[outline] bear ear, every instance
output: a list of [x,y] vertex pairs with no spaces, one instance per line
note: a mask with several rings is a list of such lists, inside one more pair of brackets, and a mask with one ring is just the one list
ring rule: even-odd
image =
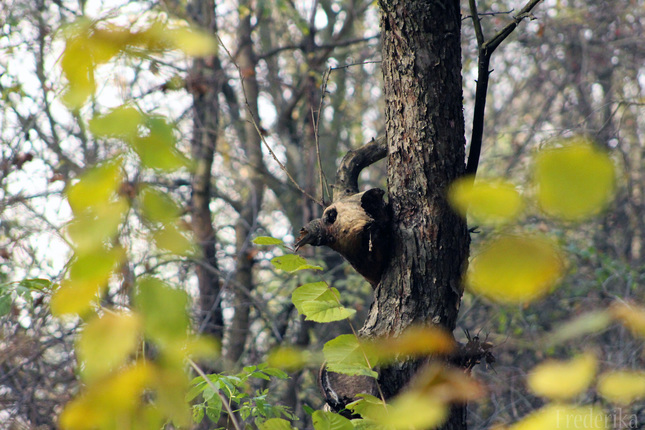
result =
[[375,219],[379,218],[382,214],[385,204],[383,200],[384,191],[378,188],[374,188],[369,190],[365,191],[361,197],[361,206],[365,211],[368,215]]

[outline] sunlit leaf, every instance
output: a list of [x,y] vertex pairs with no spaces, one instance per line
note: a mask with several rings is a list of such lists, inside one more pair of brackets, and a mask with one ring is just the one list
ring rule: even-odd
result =
[[283,270],[287,272],[291,273],[302,270],[309,269],[318,270],[322,270],[322,267],[308,264],[306,260],[298,255],[294,254],[289,254],[281,256],[275,257],[270,261],[276,269]]
[[611,315],[618,320],[636,336],[645,337],[645,308],[630,303],[620,302],[615,302],[610,308]]
[[283,241],[280,239],[275,238],[268,236],[260,236],[255,238],[252,242],[257,245],[282,245]]
[[506,303],[529,302],[547,294],[557,283],[564,274],[565,260],[559,248],[552,242],[542,238],[534,236],[503,235],[492,240],[477,254],[470,264],[466,280],[468,286],[474,293],[483,295],[495,301]]
[[67,188],[66,193],[68,201],[74,213],[82,213],[86,208],[99,209],[104,207],[114,200],[117,193],[123,181],[123,173],[121,163],[118,159],[109,160],[89,169],[82,174],[75,183]]
[[163,347],[176,346],[185,342],[188,336],[190,323],[187,311],[189,300],[188,295],[183,291],[171,287],[158,279],[150,277],[143,277],[138,280],[134,300],[135,306],[140,312],[143,318],[144,332],[152,339],[157,342]]
[[469,215],[476,224],[495,225],[507,223],[517,218],[523,209],[524,205],[522,198],[514,185],[509,182],[500,179],[492,180],[478,180],[474,183],[472,177],[465,177],[456,181],[451,185],[448,195],[451,205],[463,216]]
[[306,316],[306,319],[322,323],[336,321],[348,318],[355,314],[355,310],[346,308],[339,303],[340,294],[337,289],[329,287],[323,282],[316,282],[303,285],[295,290],[292,295],[292,300],[299,313]]
[[413,326],[406,329],[399,337],[383,338],[379,338],[365,344],[365,346],[369,348],[372,354],[377,357],[381,364],[384,362],[402,357],[413,356],[423,356],[431,354],[447,354],[453,351],[455,347],[455,342],[452,336],[442,329],[438,327],[430,326]]
[[116,200],[102,205],[100,210],[90,209],[76,214],[75,218],[66,226],[66,231],[70,240],[74,245],[76,251],[82,253],[92,252],[99,248],[103,247],[109,239],[113,238],[118,232],[120,226],[129,208],[127,200],[123,198],[117,198]]
[[552,403],[528,415],[518,422],[511,426],[509,430],[535,430],[558,429],[572,430],[577,429],[603,429],[607,428],[607,417],[601,409],[592,406],[578,407],[556,404]]
[[183,27],[171,29],[165,33],[165,36],[170,43],[175,47],[179,49],[189,56],[195,56],[197,57],[210,55],[216,53],[218,46],[217,41],[212,35],[195,28]]
[[315,430],[353,430],[353,426],[350,420],[342,416],[335,413],[323,411],[315,411],[312,415],[312,419],[313,425]]
[[438,426],[446,420],[449,410],[449,406],[419,391],[406,391],[392,399],[389,403],[388,412],[378,423],[391,429],[430,428]]
[[301,369],[312,363],[312,355],[309,351],[293,347],[279,347],[271,351],[267,359],[267,363],[271,366],[292,371]]
[[350,375],[359,375],[370,376],[375,378],[379,375],[371,369],[376,363],[376,359],[367,355],[368,353],[364,347],[359,342],[355,335],[341,335],[327,342],[323,348],[323,352],[327,365],[328,371]]
[[86,382],[90,382],[105,375],[122,363],[135,351],[139,339],[141,324],[140,318],[135,314],[115,313],[107,313],[102,317],[93,319],[86,325],[77,341],[76,346],[77,355],[82,365],[82,374]]
[[604,209],[613,196],[615,188],[616,174],[614,165],[606,152],[600,150],[587,140],[579,136],[562,142],[562,146],[544,150],[537,154],[535,161],[534,179],[536,187],[538,202],[543,211],[550,215],[567,220],[581,220],[597,214]]
[[169,194],[162,191],[157,188],[150,186],[143,186],[138,193],[138,198],[142,215],[149,221],[158,223],[167,224],[175,222],[181,214],[182,210],[180,206]]
[[197,252],[194,242],[190,236],[190,232],[180,227],[176,224],[167,224],[152,233],[152,238],[157,247],[172,253],[173,254],[183,256],[194,256]]
[[564,323],[557,327],[553,332],[546,335],[544,340],[550,345],[557,345],[572,339],[577,338],[589,334],[600,332],[609,326],[612,323],[611,314],[606,310],[588,312],[576,317],[573,319]]
[[616,370],[603,373],[599,378],[597,387],[599,394],[609,401],[615,403],[623,405],[628,405],[637,400],[645,399],[645,372],[638,370]]
[[535,367],[532,372],[528,375],[527,382],[530,389],[538,395],[557,400],[565,400],[577,396],[586,390],[595,376],[597,365],[597,360],[593,354],[587,353],[566,361],[545,361]]
[[281,418],[271,418],[263,423],[259,423],[258,426],[259,430],[292,430],[293,428],[290,423],[286,420]]
[[140,125],[144,123],[144,115],[137,109],[131,106],[126,105],[122,105],[103,115],[97,115],[89,121],[89,129],[95,136],[102,137],[116,137],[130,140],[135,138],[138,134]]

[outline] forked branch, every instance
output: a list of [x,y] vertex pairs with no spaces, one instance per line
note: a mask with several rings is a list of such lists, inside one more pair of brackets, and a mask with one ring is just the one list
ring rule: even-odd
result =
[[477,9],[476,0],[469,0],[469,4],[474,25],[475,32],[478,45],[478,74],[476,90],[470,150],[466,170],[467,175],[475,175],[477,170],[481,151],[484,123],[486,99],[490,71],[489,68],[491,56],[495,50],[514,30],[523,19],[531,17],[531,11],[543,0],[530,0],[519,12],[508,25],[507,25],[492,38],[488,41],[485,40]]

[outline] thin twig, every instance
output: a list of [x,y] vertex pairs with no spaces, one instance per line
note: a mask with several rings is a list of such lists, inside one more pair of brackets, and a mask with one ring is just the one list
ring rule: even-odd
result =
[[315,118],[312,110],[312,121],[314,121],[314,134],[318,166],[319,174],[320,178],[319,178],[321,189],[321,197],[324,203],[325,199],[325,195],[330,196],[330,194],[327,179],[324,173],[323,168],[320,151],[319,130],[319,125],[324,103],[324,101],[327,89],[327,83],[331,74],[332,68],[330,67],[323,73],[321,89],[321,96],[317,116]]
[[274,160],[292,183],[298,190],[320,206],[324,206],[322,202],[309,194],[308,192],[301,187],[288,171],[282,162],[278,158],[273,150],[266,140],[255,118],[246,94],[244,77],[241,69],[228,49],[223,42],[218,33],[215,33],[215,36],[236,69],[240,80],[245,102],[245,106],[249,114],[252,123],[261,140],[271,155]]

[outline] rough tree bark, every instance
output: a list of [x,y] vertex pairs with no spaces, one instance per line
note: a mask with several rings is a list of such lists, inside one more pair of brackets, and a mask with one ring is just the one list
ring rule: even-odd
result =
[[[381,0],[382,65],[386,103],[386,135],[388,147],[388,184],[389,200],[392,210],[392,257],[375,292],[375,301],[360,334],[368,337],[396,335],[412,324],[436,324],[452,332],[455,327],[462,293],[461,280],[468,254],[469,238],[465,222],[450,209],[445,198],[446,187],[465,172],[465,147],[462,90],[460,34],[461,17],[458,0]],[[381,371],[379,382],[387,398],[399,391],[410,379],[418,365],[412,362],[404,362]],[[465,428],[465,407],[456,407],[444,428]]]

